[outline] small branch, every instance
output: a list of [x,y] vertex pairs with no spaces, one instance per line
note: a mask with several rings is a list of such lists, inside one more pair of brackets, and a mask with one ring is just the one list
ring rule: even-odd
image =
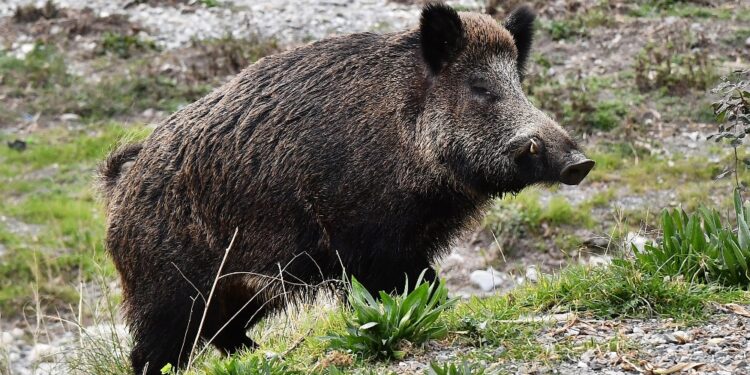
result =
[[[214,292],[219,279],[223,268],[229,253],[233,245],[235,240],[238,233],[238,228],[236,228],[233,236],[228,247],[227,248],[221,262],[205,305],[204,310],[196,335],[193,345],[191,349],[186,370],[190,369],[194,359],[193,354],[197,346],[200,339],[200,333],[203,327]],[[188,325],[188,330],[190,329]]]

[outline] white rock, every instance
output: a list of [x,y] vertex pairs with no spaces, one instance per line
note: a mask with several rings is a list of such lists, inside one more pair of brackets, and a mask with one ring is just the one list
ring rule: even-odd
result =
[[606,266],[610,265],[612,261],[612,257],[608,255],[591,255],[588,260],[588,264],[592,266]]
[[486,270],[477,270],[473,271],[470,275],[470,281],[484,291],[487,292],[494,290],[498,286],[502,284],[508,279],[508,275],[504,273],[497,271],[491,267]]
[[639,252],[643,252],[646,244],[650,244],[654,242],[653,241],[637,233],[630,232],[625,236],[624,246],[626,251],[630,251],[632,248],[634,245]]
[[26,55],[32,51],[34,50],[35,44],[33,43],[25,43],[20,45],[16,50],[13,56],[19,59],[25,59]]
[[63,121],[67,122],[71,122],[80,120],[80,116],[74,113],[65,113],[60,116],[60,120]]
[[28,354],[28,358],[29,362],[33,363],[42,362],[46,360],[50,360],[53,353],[53,349],[50,345],[46,344],[35,344],[31,349]]
[[14,340],[14,339],[13,335],[9,332],[2,332],[0,335],[0,346],[9,346]]
[[750,37],[748,37],[745,41],[745,45],[748,47],[750,47]]
[[533,283],[537,283],[539,278],[539,274],[537,269],[535,265],[531,265],[526,269],[525,276],[526,279]]

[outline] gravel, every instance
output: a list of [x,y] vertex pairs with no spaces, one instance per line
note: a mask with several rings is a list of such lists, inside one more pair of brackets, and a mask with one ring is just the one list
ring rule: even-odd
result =
[[[163,48],[172,49],[187,45],[194,39],[218,38],[228,34],[239,38],[253,36],[276,39],[281,45],[293,45],[333,35],[367,31],[394,31],[413,27],[418,24],[419,6],[400,4],[384,0],[247,0],[219,1],[220,6],[207,8],[199,5],[152,6],[146,3],[128,7],[129,1],[89,0],[55,0],[60,7],[79,9],[86,7],[92,8],[101,18],[114,14],[126,14],[132,22],[140,24],[148,30],[147,34]],[[0,17],[12,15],[17,6],[32,3],[40,6],[44,4],[44,0],[4,0],[0,5]],[[447,3],[468,8],[479,8],[482,0],[454,0]]]
[[[54,0],[60,7],[76,9],[91,8],[100,18],[121,13],[144,28],[143,34],[167,50],[185,46],[195,39],[219,38],[228,34],[238,38],[253,36],[276,39],[282,46],[291,46],[334,35],[365,31],[386,32],[414,27],[418,22],[420,6],[400,4],[385,0],[219,0],[220,6],[209,8],[194,4],[167,6],[137,5],[126,7],[129,1],[93,0]],[[670,320],[621,321],[580,320],[571,325],[561,320],[536,338],[545,346],[569,341],[583,346],[593,342],[603,344],[581,354],[579,358],[552,365],[540,363],[508,363],[489,365],[488,373],[626,374],[662,372],[682,364],[684,373],[750,374],[750,318],[720,307],[708,322],[698,327],[678,327]],[[463,296],[502,293],[547,271],[531,266],[539,261],[527,255],[518,274],[490,268],[500,251],[491,237],[479,243],[459,244],[440,266],[452,292]],[[75,343],[78,334],[49,322],[44,335],[36,335],[24,322],[0,325],[0,362],[8,361],[12,374],[51,373],[67,373],[59,364],[63,351]],[[597,55],[601,50],[612,56],[629,56],[642,45],[641,25],[634,23],[627,29],[610,30],[570,44],[549,43],[543,54],[564,56],[567,71],[593,62],[597,73],[621,69],[631,62]],[[433,345],[425,356],[394,363],[394,369],[402,373],[422,373],[431,359],[451,360],[468,349]],[[681,131],[662,138],[677,151],[695,152],[695,144],[706,137],[695,131]],[[675,200],[668,191],[620,197],[619,204],[626,208],[650,206],[655,202]],[[0,217],[0,225],[31,238],[41,229],[7,217]],[[47,0],[0,0],[0,19],[12,15],[17,6],[31,3],[41,6]],[[561,187],[557,193],[575,204],[588,195],[575,188]],[[607,352],[605,343],[615,339],[625,340],[637,349],[629,351]],[[478,9],[483,0],[454,0],[447,3]],[[634,234],[628,236],[629,241],[641,246],[651,239]],[[610,260],[605,256],[594,256],[586,259],[591,264],[606,264]],[[660,126],[660,115],[653,112],[649,120]],[[506,348],[498,347],[490,356],[501,355]],[[20,43],[18,49],[29,48],[30,44]],[[8,250],[0,243],[0,256]],[[562,73],[547,72],[553,77]],[[70,116],[63,121],[76,121]]]
[[[594,347],[582,352],[577,359],[563,358],[560,363],[504,362],[491,358],[502,353],[489,353],[484,349],[428,344],[428,350],[426,354],[395,363],[389,368],[401,374],[420,374],[438,356],[449,361],[471,352],[476,352],[478,357],[488,361],[485,374],[559,374],[574,375],[607,374],[613,375],[636,374],[746,374],[750,373],[750,313],[746,306],[729,305],[717,307],[708,322],[699,326],[676,328],[676,323],[669,319],[635,320],[614,320],[580,319],[576,315],[564,314],[537,317],[533,320],[557,322],[541,330],[536,338],[539,346],[567,345],[574,348]],[[618,342],[616,351],[611,351],[613,342]]]

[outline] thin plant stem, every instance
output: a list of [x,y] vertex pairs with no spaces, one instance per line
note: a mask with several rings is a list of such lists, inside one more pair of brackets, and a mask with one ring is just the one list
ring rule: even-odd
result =
[[197,346],[200,339],[200,333],[203,327],[214,292],[229,253],[233,245],[235,240],[238,233],[238,228],[236,228],[233,236],[230,243],[226,249],[215,278],[206,303],[196,335],[193,345],[191,349],[186,370],[190,369],[193,362],[194,358],[193,354]]

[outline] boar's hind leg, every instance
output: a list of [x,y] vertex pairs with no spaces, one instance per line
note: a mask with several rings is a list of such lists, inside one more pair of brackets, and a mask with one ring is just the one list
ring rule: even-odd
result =
[[[135,374],[159,374],[162,367],[168,363],[179,368],[187,363],[190,350],[197,330],[197,326],[200,316],[190,318],[192,301],[186,297],[181,299],[161,300],[156,303],[148,303],[137,306],[138,312],[131,325],[134,341],[134,345],[131,355],[131,359]],[[190,327],[187,326],[190,320]]]
[[208,340],[227,356],[242,349],[251,349],[257,347],[256,343],[247,336],[247,329],[264,316],[264,312],[261,308],[262,302],[252,298],[239,285],[232,288],[226,288],[221,295],[221,301],[217,301],[216,307],[210,309],[202,335],[203,339]]

